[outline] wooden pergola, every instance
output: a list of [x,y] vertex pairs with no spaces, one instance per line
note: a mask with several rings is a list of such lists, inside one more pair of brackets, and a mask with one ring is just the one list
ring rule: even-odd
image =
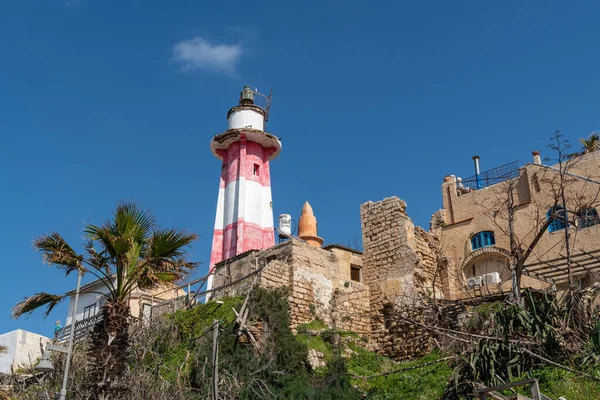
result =
[[[524,267],[524,274],[550,283],[557,284],[567,282],[569,273],[566,255],[558,258],[536,262],[529,264]],[[587,273],[596,273],[600,272],[600,249],[589,251],[582,250],[578,253],[571,255],[571,269],[573,277],[583,275]]]

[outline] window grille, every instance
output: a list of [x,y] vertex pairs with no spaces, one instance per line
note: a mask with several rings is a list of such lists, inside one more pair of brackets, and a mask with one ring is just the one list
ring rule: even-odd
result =
[[598,213],[596,209],[592,207],[582,207],[579,211],[577,219],[577,228],[584,228],[599,224],[600,224],[600,218]]

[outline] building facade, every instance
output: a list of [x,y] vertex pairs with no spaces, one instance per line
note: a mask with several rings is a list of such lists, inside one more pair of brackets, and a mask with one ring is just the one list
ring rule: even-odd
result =
[[[108,294],[109,290],[101,279],[98,279],[81,286],[79,298],[76,311],[74,308],[75,289],[65,293],[69,297],[68,312],[64,326],[56,333],[58,342],[68,339],[74,314],[75,316],[75,338],[77,341],[85,337],[86,333],[90,331],[101,316],[101,308],[104,302],[104,296]],[[168,308],[168,303],[176,301],[183,298],[187,299],[188,294],[182,289],[175,287],[165,286],[146,291],[135,288],[129,297],[130,316],[138,321],[149,320],[153,313],[163,312],[159,310],[164,306],[167,306],[168,310],[175,311],[175,307]]]
[[[503,171],[499,178],[485,178],[495,174],[481,174],[478,187],[474,179],[463,180],[449,176],[442,185],[443,209],[432,229],[439,235],[441,250],[451,261],[444,285],[444,294],[451,299],[473,296],[483,293],[509,292],[512,285],[511,236],[515,246],[525,252],[531,247],[531,253],[527,259],[521,286],[548,289],[555,287],[559,290],[564,289],[568,281],[566,233],[569,237],[569,243],[573,280],[591,279],[600,261],[600,222],[597,209],[600,205],[600,151],[572,157],[562,165],[543,166],[538,152],[534,152],[534,162],[510,171]],[[514,208],[513,224],[509,224],[509,206]]]
[[22,368],[27,368],[35,364],[42,354],[42,350],[51,339],[47,337],[20,329],[19,329],[0,335],[0,346],[6,346],[6,352],[0,353],[0,373],[9,374]]

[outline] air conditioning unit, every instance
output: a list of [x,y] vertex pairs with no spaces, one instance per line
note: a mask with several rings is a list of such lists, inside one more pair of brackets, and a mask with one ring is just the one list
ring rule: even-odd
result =
[[501,280],[499,272],[492,272],[494,273],[485,274],[483,277],[485,284],[494,284],[501,283]]
[[483,284],[483,280],[481,276],[476,276],[478,277],[472,277],[467,280],[467,285],[469,289],[470,289],[476,286],[480,286]]

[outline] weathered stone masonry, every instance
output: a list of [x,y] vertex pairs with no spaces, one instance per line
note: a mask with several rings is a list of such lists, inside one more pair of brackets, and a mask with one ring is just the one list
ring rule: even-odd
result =
[[429,351],[431,344],[428,335],[405,324],[400,324],[390,319],[392,310],[405,306],[411,306],[414,311],[412,317],[418,320],[421,300],[434,295],[441,296],[441,282],[433,284],[438,264],[439,242],[436,236],[414,225],[406,213],[406,203],[395,196],[376,202],[368,202],[361,205],[361,215],[364,253],[363,257],[365,281],[369,287],[372,322],[372,338],[383,352],[395,358],[407,358]]
[[296,238],[263,251],[253,251],[245,253],[216,265],[215,288],[235,281],[262,267],[256,278],[246,279],[219,292],[219,296],[246,293],[255,282],[263,287],[272,288],[286,286],[289,290],[289,301],[293,329],[299,324],[318,319],[341,330],[347,330],[363,334],[367,337],[370,332],[370,319],[369,292],[368,285],[350,280],[350,262],[344,262],[345,257],[355,265],[362,266],[362,258],[348,256],[338,249],[329,250],[314,247]]

